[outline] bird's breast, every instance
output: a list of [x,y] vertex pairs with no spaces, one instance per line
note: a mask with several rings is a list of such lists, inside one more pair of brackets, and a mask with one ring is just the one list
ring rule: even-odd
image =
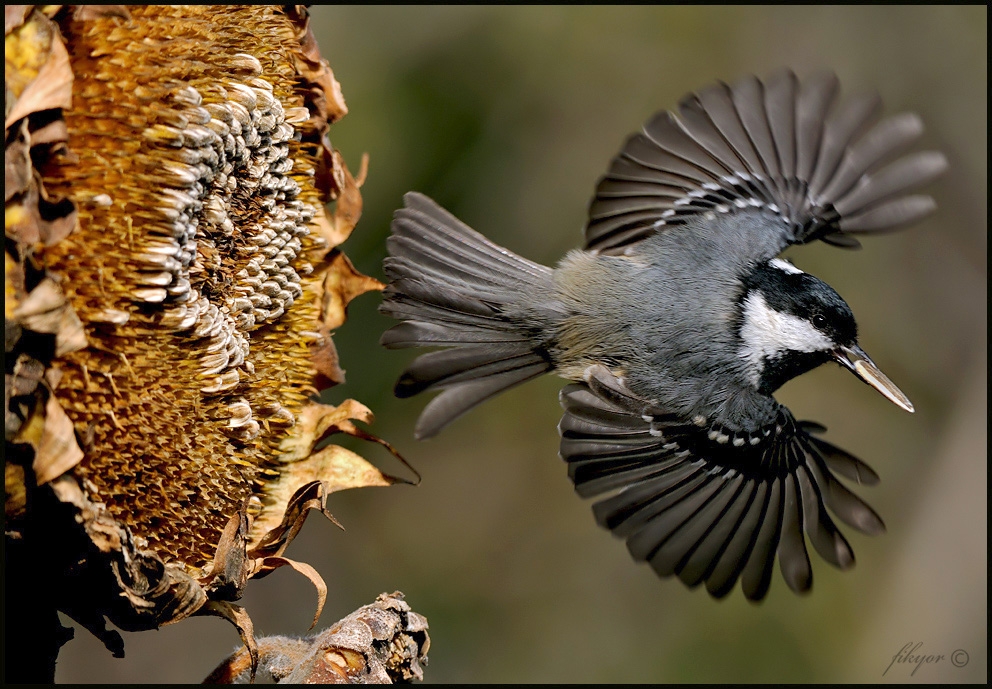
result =
[[730,277],[701,269],[698,262],[678,261],[677,252],[667,257],[677,266],[660,265],[641,254],[629,257],[599,256],[583,252],[572,252],[559,264],[554,281],[564,316],[557,326],[554,355],[559,374],[568,379],[581,380],[586,367],[597,363],[605,366],[637,393],[686,413],[717,409],[743,386],[751,386],[737,356],[736,325],[740,282]]

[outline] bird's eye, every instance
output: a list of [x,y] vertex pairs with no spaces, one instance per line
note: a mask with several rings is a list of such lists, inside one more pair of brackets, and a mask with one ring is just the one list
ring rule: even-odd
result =
[[826,325],[827,321],[826,317],[819,313],[813,315],[811,320],[814,326],[818,328],[822,328]]

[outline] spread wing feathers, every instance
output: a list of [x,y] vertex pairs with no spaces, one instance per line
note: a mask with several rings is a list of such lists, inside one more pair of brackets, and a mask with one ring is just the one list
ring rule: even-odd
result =
[[831,114],[839,85],[833,73],[819,73],[800,83],[790,70],[779,71],[763,82],[750,75],[729,86],[721,82],[687,96],[678,106],[678,115],[664,110],[647,122],[642,132],[630,137],[598,185],[585,230],[588,250],[617,254],[656,231],[684,223],[691,216],[707,212],[729,212],[749,208],[764,208],[780,216],[793,229],[793,244],[819,238],[841,246],[858,246],[857,240],[847,234],[892,228],[918,219],[936,207],[931,197],[906,193],[938,176],[948,165],[939,152],[919,152],[890,162],[922,133],[922,122],[916,114],[898,114],[871,126],[881,107],[877,94],[855,97]]
[[768,590],[777,554],[785,583],[796,592],[808,591],[813,581],[805,539],[824,559],[842,570],[854,565],[854,554],[829,513],[861,532],[878,535],[885,527],[876,513],[838,481],[833,472],[870,485],[879,477],[858,459],[808,434],[823,429],[813,424],[797,424],[783,406],[773,424],[749,436],[736,436],[671,415],[627,391],[605,368],[593,366],[587,371],[586,382],[567,386],[562,391],[561,452],[578,493],[583,496],[609,495],[593,506],[597,522],[625,540],[634,559],[647,562],[662,577],[676,575],[691,588],[703,582],[714,597],[726,596],[740,578],[746,598],[761,600]]
[[381,343],[390,348],[444,346],[449,348],[428,353],[416,358],[397,382],[395,394],[404,398],[432,388],[444,390],[424,408],[415,430],[416,437],[428,438],[466,411],[499,392],[552,369],[551,361],[520,324],[506,315],[505,306],[519,298],[519,289],[544,289],[551,278],[550,269],[517,256],[484,238],[425,196],[411,192],[404,197],[405,206],[395,213],[387,246],[389,253],[382,266],[390,282],[385,290],[380,312],[404,321],[382,334]]

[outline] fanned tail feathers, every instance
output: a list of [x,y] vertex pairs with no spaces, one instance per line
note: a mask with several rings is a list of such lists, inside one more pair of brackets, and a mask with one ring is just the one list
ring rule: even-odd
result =
[[423,410],[414,433],[419,438],[427,438],[476,405],[502,391],[553,369],[553,364],[535,336],[536,328],[529,328],[514,313],[523,291],[549,284],[552,271],[501,248],[473,230],[425,196],[411,192],[404,197],[405,207],[395,212],[384,269],[389,280],[380,312],[403,321],[384,333],[380,343],[389,348],[440,346],[448,348],[428,353],[415,359],[398,381],[395,390],[398,397],[408,397],[426,390],[443,389]]

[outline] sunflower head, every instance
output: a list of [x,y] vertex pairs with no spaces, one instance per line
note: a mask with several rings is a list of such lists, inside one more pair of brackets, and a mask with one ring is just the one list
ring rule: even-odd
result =
[[363,172],[355,179],[326,139],[329,126],[347,112],[339,86],[315,45],[305,10],[270,6],[110,6],[8,10],[6,29],[5,403],[7,541],[32,568],[59,582],[55,606],[100,630],[104,614],[125,630],[157,627],[196,613],[221,614],[250,636],[250,622],[235,605],[247,580],[289,563],[322,585],[315,571],[281,556],[309,509],[325,510],[326,494],[343,488],[391,484],[392,480],[357,455],[333,444],[315,452],[316,443],[337,432],[373,439],[353,421],[371,422],[371,411],[351,399],[334,408],[315,401],[320,388],[343,381],[330,333],[342,324],[349,299],[382,285],[358,273],[338,248],[360,217]]

